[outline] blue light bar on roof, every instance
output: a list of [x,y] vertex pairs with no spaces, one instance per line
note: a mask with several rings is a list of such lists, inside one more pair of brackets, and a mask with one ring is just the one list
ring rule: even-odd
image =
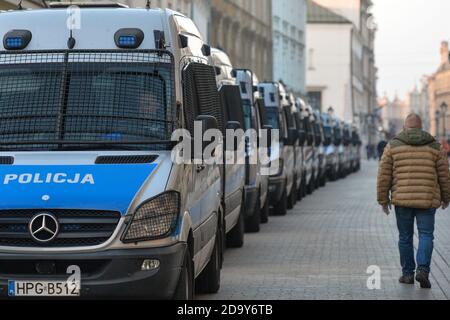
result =
[[135,48],[136,44],[136,37],[134,36],[120,36],[118,40],[119,46],[122,47],[126,47]]
[[5,34],[5,35],[3,39],[3,44],[5,49],[8,50],[21,50],[26,48],[30,42],[32,38],[32,35],[30,31],[26,30],[12,30]]
[[117,47],[125,49],[135,49],[139,47],[142,43],[144,39],[144,34],[142,30],[134,28],[124,28],[126,29],[121,29],[116,32],[114,36],[114,39]]

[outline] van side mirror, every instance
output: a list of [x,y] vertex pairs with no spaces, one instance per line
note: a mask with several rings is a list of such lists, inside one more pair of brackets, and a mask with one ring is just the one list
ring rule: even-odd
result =
[[307,145],[309,146],[313,146],[314,142],[314,137],[313,132],[312,134],[311,132],[307,134]]
[[291,146],[295,145],[297,143],[299,136],[298,130],[295,128],[289,128],[288,133],[288,137],[286,143],[286,145]]
[[[236,131],[243,128],[242,127],[241,124],[237,121],[228,121],[226,126],[226,130],[229,130]],[[234,151],[237,151],[239,147],[240,141],[235,141],[234,146]]]
[[236,78],[237,76],[237,70],[235,69],[234,68],[231,72],[231,77]]
[[228,130],[233,130],[235,131],[242,128],[241,124],[237,121],[228,121],[226,128]]
[[304,130],[302,129],[300,130],[299,131],[299,142],[300,146],[303,146],[305,144],[306,140],[306,134]]
[[[219,127],[217,119],[213,116],[207,115],[199,115],[196,119],[196,121],[201,122],[202,126],[202,153],[206,148],[209,144],[209,142],[203,141],[204,134],[209,130],[218,129]],[[198,139],[198,137],[194,137],[194,139]]]
[[272,146],[272,133],[273,127],[270,125],[265,125],[264,124],[263,129],[267,131],[267,147],[269,150],[269,157],[270,155],[270,150]]
[[208,57],[211,56],[211,47],[209,45],[205,44],[203,45],[201,50],[202,50],[203,55]]
[[216,66],[214,67],[216,76],[222,75],[221,74],[222,71],[221,68]]

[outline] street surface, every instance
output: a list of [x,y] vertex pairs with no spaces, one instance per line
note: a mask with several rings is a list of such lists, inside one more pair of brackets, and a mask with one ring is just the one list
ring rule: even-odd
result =
[[[328,183],[325,188],[320,189],[300,203],[284,217],[271,217],[269,224],[263,226],[260,234],[247,234],[244,248],[226,251],[221,291],[215,295],[202,295],[198,299],[250,299],[305,299],[309,300],[322,299],[399,299],[403,300],[416,299],[450,299],[450,212],[438,211],[435,247],[432,270],[433,290],[423,290],[416,286],[406,286],[398,284],[398,279],[401,274],[397,244],[397,235],[395,215],[387,217],[376,204],[376,184],[377,162],[365,162],[361,172],[334,183]],[[381,290],[368,290],[367,281],[371,274],[366,273],[369,266],[379,266],[381,273]],[[414,243],[417,247],[417,236]]]

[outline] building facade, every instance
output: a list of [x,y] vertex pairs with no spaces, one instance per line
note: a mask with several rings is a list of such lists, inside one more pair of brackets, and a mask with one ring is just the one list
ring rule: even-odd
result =
[[[210,42],[211,24],[211,0],[152,0],[152,7],[168,8],[179,12],[191,18],[196,24],[204,38],[205,42]],[[132,7],[145,7],[146,3],[146,0],[126,0],[125,4],[126,3]]]
[[405,119],[411,111],[411,104],[408,98],[402,101],[399,97],[395,97],[392,101],[386,96],[379,98],[378,103],[379,107],[381,110],[382,126],[385,133],[387,139],[391,139],[401,132],[403,128]]
[[271,0],[211,0],[212,6],[212,13],[211,42],[212,46],[223,49],[229,55],[232,62],[235,67],[249,68],[258,76],[260,80],[273,80],[272,63],[272,11]]
[[353,25],[349,20],[314,2],[309,0],[308,5],[307,28],[306,34],[307,40],[307,87],[309,102],[316,109],[326,112],[330,107],[334,109],[334,114],[342,120],[353,121],[352,100],[352,45]]
[[[16,9],[18,8],[19,0],[0,0],[0,10],[7,10]],[[34,9],[39,8],[43,6],[43,1],[39,0],[23,0],[22,3],[22,7],[25,8],[32,8]]]
[[438,70],[428,78],[429,113],[431,133],[441,139],[445,138],[447,140],[450,135],[450,123],[449,119],[450,113],[448,109],[450,105],[450,63],[449,46],[448,42],[442,42],[440,50],[441,61]]
[[[328,52],[323,54],[324,64],[328,64],[329,73],[335,73],[334,69],[350,69],[346,73],[345,94],[339,94],[346,97],[345,106],[338,106],[343,102],[335,102],[336,108],[341,118],[358,126],[362,135],[363,144],[376,144],[378,139],[378,115],[379,111],[376,92],[377,72],[375,61],[374,47],[376,30],[371,13],[372,0],[309,0],[312,13],[308,15],[308,34],[311,29],[315,29],[315,35],[311,35],[311,38],[320,36],[320,29],[328,29],[327,38],[320,41],[328,43]],[[317,92],[317,88],[310,88],[310,81],[308,77],[308,94],[314,102],[321,91]],[[336,46],[340,47],[345,46],[350,54],[350,59],[346,53],[340,59],[335,51]],[[340,43],[341,39],[334,38],[333,30],[335,28],[336,37],[339,31],[345,39],[345,43]],[[334,28],[332,24],[341,26]],[[315,48],[308,48],[309,52]],[[341,96],[338,101],[343,101]],[[319,6],[323,10],[317,9]]]
[[421,81],[420,87],[414,86],[413,90],[408,93],[408,99],[410,106],[410,111],[416,113],[421,117],[423,122],[423,126],[426,131],[430,131],[429,107],[429,100],[428,96],[429,94],[428,89],[429,91],[428,84],[428,78],[424,77]]
[[306,85],[305,81],[306,71],[306,56],[305,52],[306,44],[306,38],[305,34],[306,30],[306,0],[272,0],[272,17],[273,39],[273,78],[276,80],[282,80],[290,91],[300,96],[306,96]]

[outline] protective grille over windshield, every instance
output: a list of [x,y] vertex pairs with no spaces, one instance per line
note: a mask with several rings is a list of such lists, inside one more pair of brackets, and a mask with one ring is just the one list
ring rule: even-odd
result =
[[144,149],[145,141],[168,142],[176,125],[174,75],[174,66],[172,57],[169,53],[157,51],[112,51],[66,51],[14,53],[4,52],[0,53],[0,150],[45,149],[59,149],[69,145],[104,144],[139,145]]

